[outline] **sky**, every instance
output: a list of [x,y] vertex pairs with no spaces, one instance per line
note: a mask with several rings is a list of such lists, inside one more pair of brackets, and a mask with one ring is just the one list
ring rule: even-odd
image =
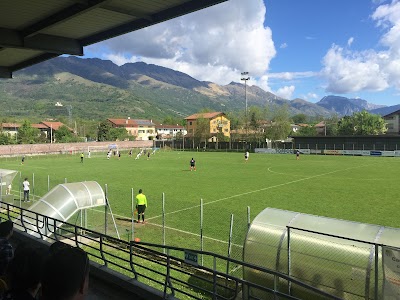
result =
[[400,104],[400,0],[230,0],[224,3],[90,46],[85,48],[85,57],[96,57],[110,60],[119,65],[130,62],[141,61],[166,67],[186,73],[199,80],[213,82],[223,85],[233,82],[241,82],[241,72],[249,72],[250,79],[247,84],[256,85],[283,98],[291,100],[299,98],[312,102],[317,102],[326,95],[336,95],[351,98],[362,98],[371,103],[382,105],[393,105]]

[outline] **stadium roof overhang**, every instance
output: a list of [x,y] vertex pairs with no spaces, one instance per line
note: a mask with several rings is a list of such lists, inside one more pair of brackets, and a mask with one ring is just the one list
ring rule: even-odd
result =
[[78,55],[83,55],[83,47],[92,44],[180,16],[223,2],[228,0],[107,0],[13,0],[11,1],[0,1],[0,78],[11,78],[14,71],[18,70],[63,54]]

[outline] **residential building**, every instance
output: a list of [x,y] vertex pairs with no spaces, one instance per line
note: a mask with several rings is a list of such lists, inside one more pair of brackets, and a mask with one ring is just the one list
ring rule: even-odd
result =
[[[31,127],[36,128],[41,132],[39,133],[44,133],[47,139],[49,140],[53,137],[53,133],[58,130],[61,126],[65,126],[72,132],[74,131],[73,130],[64,124],[60,122],[55,122],[43,121],[43,122],[36,124],[31,124]],[[1,128],[3,133],[7,133],[13,136],[17,135],[19,128],[23,125],[19,123],[1,123]]]
[[176,125],[158,124],[160,125],[156,125],[156,130],[158,138],[159,139],[170,139],[174,138],[178,135],[183,136],[185,136],[187,133],[186,129],[182,126],[177,124]]
[[13,136],[17,135],[19,127],[22,125],[18,123],[1,123],[1,126],[2,132],[10,135]]
[[136,137],[136,140],[151,140],[155,138],[157,134],[156,130],[155,125],[152,120],[140,119],[130,119],[129,117],[126,119],[110,119],[112,118],[107,119],[111,124],[112,127],[117,128],[125,128],[129,134]]
[[318,123],[319,124],[314,125],[315,129],[316,129],[317,135],[321,135],[325,136],[326,134],[326,126],[325,121],[322,121]]
[[185,118],[187,122],[187,134],[190,136],[194,136],[197,126],[199,119],[206,119],[208,124],[210,138],[216,137],[218,133],[222,133],[226,137],[230,138],[230,121],[223,112],[210,112],[206,113],[199,113],[191,115]]
[[385,121],[387,125],[387,130],[386,134],[400,134],[400,109],[389,114],[383,116],[383,118]]

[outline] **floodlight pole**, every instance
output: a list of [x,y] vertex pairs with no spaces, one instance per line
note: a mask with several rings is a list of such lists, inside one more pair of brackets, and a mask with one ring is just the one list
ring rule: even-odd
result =
[[250,78],[248,75],[250,73],[246,72],[242,72],[241,75],[241,80],[245,82],[245,113],[246,131],[246,140],[247,142],[248,132],[248,113],[247,96],[247,81],[251,79]]
[[242,76],[241,80],[245,82],[245,114],[247,118],[248,109],[247,100],[247,81],[251,79],[250,78],[248,75],[250,73],[246,72],[242,72],[241,74]]

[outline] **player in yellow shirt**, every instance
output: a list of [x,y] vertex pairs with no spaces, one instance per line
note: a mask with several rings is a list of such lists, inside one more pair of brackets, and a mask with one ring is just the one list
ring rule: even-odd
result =
[[140,223],[140,216],[142,216],[142,223],[145,223],[145,211],[147,207],[147,199],[145,195],[143,194],[142,189],[139,189],[139,193],[136,197],[136,208],[138,211],[138,223]]

